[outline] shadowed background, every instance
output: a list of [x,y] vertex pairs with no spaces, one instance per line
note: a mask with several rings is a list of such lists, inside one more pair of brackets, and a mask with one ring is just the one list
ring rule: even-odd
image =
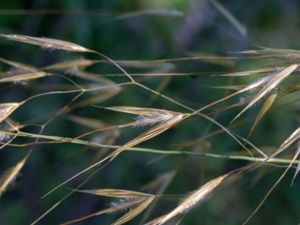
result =
[[[4,1],[0,3],[0,32],[6,34],[19,34],[65,40],[96,50],[116,60],[152,60],[177,58],[181,60],[152,61],[151,66],[141,63],[137,66],[123,66],[127,71],[141,83],[186,105],[196,109],[228,94],[230,90],[210,87],[247,83],[249,78],[229,78],[211,77],[206,75],[232,72],[246,69],[263,68],[259,65],[263,59],[241,60],[216,57],[221,56],[237,57],[234,52],[252,49],[258,46],[299,49],[299,17],[300,4],[297,0],[219,1],[227,11],[220,10],[214,1],[153,0],[109,1],[82,1],[78,0],[40,1]],[[99,159],[102,149],[66,143],[36,145],[32,154],[15,182],[0,199],[0,225],[28,224],[32,222],[75,187],[88,177],[88,173],[81,176],[44,199],[40,197],[62,182]],[[165,192],[173,196],[163,198],[155,208],[149,218],[154,218],[173,209],[183,196],[211,179],[247,164],[247,162],[185,155],[162,156],[140,152],[129,152],[121,155],[94,176],[84,185],[84,189],[110,188],[145,191],[145,185],[164,173],[178,171]],[[70,102],[77,94],[48,95],[34,99],[21,107],[12,115],[12,119],[28,126],[23,130],[37,134],[39,129],[36,125],[45,124],[49,118],[54,117],[42,134],[66,137],[74,137],[102,126],[115,125],[134,121],[134,116],[94,107],[93,105],[104,106],[126,105],[143,107],[160,108],[182,112],[186,110],[138,87],[125,87],[115,93],[105,92],[86,93],[75,100],[69,112],[55,117],[55,113]],[[261,168],[225,185],[200,206],[185,217],[181,224],[241,224],[254,209],[282,172],[282,168],[263,166]],[[169,150],[185,150],[225,155],[229,153],[245,153],[233,139],[225,134],[213,135],[219,128],[200,118],[188,120],[139,146]],[[300,222],[299,190],[300,184],[299,178],[290,186],[294,174],[290,172],[249,224],[296,224]],[[260,123],[251,139],[258,147],[278,146],[299,125],[299,102],[289,107],[274,107]],[[100,60],[97,55],[48,50],[33,46],[1,39],[0,57],[40,67],[71,59],[87,59]],[[81,193],[75,193],[43,219],[39,224],[56,224],[85,215],[110,206],[110,199]],[[60,76],[53,76],[27,82],[0,85],[0,102],[18,102],[36,94],[49,91],[74,88],[69,81]],[[100,143],[123,144],[144,131],[145,127],[132,127],[105,133],[98,133],[85,138]],[[8,146],[0,151],[0,174],[23,157],[30,147],[18,147]],[[117,83],[129,81],[120,71],[108,63],[99,63],[86,70]],[[232,130],[242,136],[246,136],[259,109],[254,108],[232,126]],[[223,125],[230,126],[229,122],[242,108],[236,108],[219,114],[216,110],[226,107],[226,102],[206,112]],[[113,214],[93,218],[77,224],[109,224],[122,214]],[[77,77],[56,71],[55,75],[63,75],[81,84],[93,87],[93,81],[83,82]],[[35,140],[18,137],[13,143],[27,143]],[[80,123],[80,118],[94,119],[89,126]],[[0,71],[10,70],[9,66],[1,64]],[[139,224],[141,216],[127,224]],[[178,75],[170,77],[164,73],[174,73]],[[83,104],[72,107],[78,102]],[[93,97],[98,99],[90,101]]]

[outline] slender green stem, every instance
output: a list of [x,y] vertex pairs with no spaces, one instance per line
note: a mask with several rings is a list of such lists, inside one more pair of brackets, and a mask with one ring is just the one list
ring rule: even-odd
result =
[[[155,154],[168,155],[191,155],[222,159],[235,160],[239,160],[255,162],[264,162],[266,159],[263,157],[256,157],[240,155],[228,155],[216,154],[208,153],[194,152],[183,150],[178,151],[176,150],[153,149],[149,148],[130,147],[127,151],[142,152]],[[97,147],[103,147],[107,148],[116,149],[120,148],[122,146],[114,145],[106,145],[79,139],[75,139],[66,137],[54,136],[45,135],[22,132],[15,133],[11,132],[0,131],[0,134],[23,137],[34,138],[44,139],[54,141],[61,143],[69,143]],[[276,158],[268,158],[268,163],[288,164],[292,162],[292,159]],[[295,165],[300,163],[300,159],[293,162]]]
[[[130,151],[134,151],[150,153],[156,154],[175,155],[191,155],[202,156],[206,157],[224,159],[237,160],[241,160],[255,162],[264,162],[266,158],[262,157],[257,157],[238,155],[227,155],[217,154],[207,153],[195,152],[180,150],[181,151],[171,150],[162,150],[158,149],[142,148],[135,147],[133,148],[127,149]],[[292,159],[271,158],[268,162],[268,163],[272,163],[287,164],[291,163]],[[293,162],[296,164],[300,163],[300,160],[297,160]]]

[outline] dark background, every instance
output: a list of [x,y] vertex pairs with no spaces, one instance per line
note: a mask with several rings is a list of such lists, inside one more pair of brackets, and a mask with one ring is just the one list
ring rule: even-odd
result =
[[[68,0],[50,1],[29,1],[0,1],[0,32],[7,34],[21,34],[40,37],[48,37],[70,41],[100,52],[116,60],[148,60],[191,56],[195,54],[207,54],[225,56],[232,56],[232,52],[247,50],[260,46],[299,49],[300,2],[296,0],[218,1],[248,30],[245,36],[208,1],[169,0],[93,1]],[[37,146],[14,184],[0,199],[0,225],[29,224],[33,221],[69,192],[67,188],[61,188],[45,199],[40,199],[43,194],[94,162],[99,149],[69,144],[47,144]],[[139,152],[129,152],[120,156],[98,173],[85,185],[83,189],[114,188],[141,191],[146,184],[160,175],[173,170],[179,171],[165,193],[185,195],[206,182],[231,170],[247,164],[247,162],[200,157],[176,156],[161,157],[156,155]],[[283,171],[283,169],[269,166],[262,166],[257,170],[227,184],[212,195],[210,199],[186,216],[181,224],[241,224],[250,214]],[[200,76],[202,72],[206,74],[223,73],[242,70],[248,68],[262,68],[260,60],[242,60],[223,65],[197,60],[172,62],[173,68],[170,72],[187,73],[196,73],[196,76],[139,78],[140,82],[155,90],[165,81],[166,87],[161,92],[190,107],[198,108],[225,95],[226,90],[208,88],[209,85],[227,85],[235,83],[246,83],[251,79],[245,78],[234,79]],[[299,177],[292,186],[289,186],[294,173],[290,172],[249,224],[298,224],[300,220],[300,213]],[[257,129],[253,137],[253,143],[260,147],[277,146],[295,129],[299,120],[299,103],[288,107],[278,107],[268,113]],[[68,59],[99,59],[96,55],[44,50],[38,47],[0,39],[0,57],[41,67]],[[112,112],[86,105],[54,119],[45,130],[44,134],[57,136],[72,137],[92,129],[76,124],[69,119],[69,115],[98,119],[108,124],[120,124],[132,121],[134,117],[122,113]],[[187,121],[159,136],[140,145],[144,147],[175,150],[180,149],[179,144],[183,144],[219,129],[203,119]],[[75,193],[42,220],[39,224],[56,224],[85,215],[109,206],[109,199],[80,193]],[[23,124],[34,122],[42,124],[76,95],[46,95],[29,102],[15,112],[11,118]],[[125,87],[120,93],[105,101],[97,102],[101,106],[126,105],[159,108],[185,112],[185,110],[146,91],[135,87]],[[30,81],[26,84],[0,85],[0,102],[20,101],[35,94],[55,89],[61,89],[59,85],[68,84],[63,78],[53,77]],[[220,134],[191,147],[187,146],[184,150],[197,150],[220,154],[229,154],[243,151],[228,135]],[[7,147],[0,151],[0,173],[13,165],[25,155],[29,148]],[[240,120],[244,123],[233,128],[236,133],[246,136],[258,110],[254,108]],[[178,198],[162,200],[156,207],[150,218],[154,218],[174,208],[177,204]],[[139,134],[145,128],[125,128],[114,143],[122,144]],[[99,216],[77,224],[109,224],[121,214]],[[120,73],[117,69],[106,64],[98,64],[88,70],[99,74]],[[227,127],[230,121],[242,108],[222,112],[216,119]],[[168,8],[184,14],[175,16],[164,13],[159,14],[159,10]],[[89,174],[84,174],[66,186],[72,188],[84,180]],[[126,68],[131,73],[152,72],[148,69]],[[127,79],[121,76],[108,78],[116,82],[123,82]],[[38,133],[37,127],[27,127],[26,132]],[[29,139],[16,138],[15,143],[27,143]],[[87,99],[92,94],[86,94],[77,101]],[[1,71],[9,69],[6,65],[1,64]],[[129,224],[138,224],[140,218],[134,220]]]

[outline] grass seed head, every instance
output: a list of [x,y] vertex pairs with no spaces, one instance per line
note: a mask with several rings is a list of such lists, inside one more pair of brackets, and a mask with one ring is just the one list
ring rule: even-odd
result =
[[0,104],[0,123],[10,116],[21,104],[22,103],[4,103]]
[[0,36],[6,38],[10,40],[21,42],[34,45],[37,45],[43,48],[50,49],[60,50],[64,50],[74,52],[91,52],[93,51],[77,44],[66,41],[56,39],[48,38],[43,38],[14,34],[0,34]]

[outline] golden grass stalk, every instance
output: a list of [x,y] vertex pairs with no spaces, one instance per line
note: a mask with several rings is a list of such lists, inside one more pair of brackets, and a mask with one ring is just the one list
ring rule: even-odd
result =
[[179,206],[178,206],[173,210],[167,214],[156,219],[148,223],[148,225],[162,225],[178,216],[183,215],[187,213],[196,207],[200,204],[206,199],[208,195],[212,193],[214,189],[220,185],[229,174],[225,174],[212,180],[208,182],[202,186],[196,191],[189,195],[183,200]]
[[123,72],[123,74],[127,76],[130,81],[134,83],[135,82],[133,78],[116,62],[109,57],[101,53],[84,47],[74,43],[56,39],[48,38],[42,38],[23,35],[13,34],[0,34],[0,37],[6,38],[10,40],[21,42],[25,43],[39,46],[44,48],[60,50],[64,50],[74,52],[89,52],[94,53],[104,58],[121,71]]
[[77,69],[71,71],[72,75],[76,75],[74,76],[79,77],[82,79],[84,79],[90,81],[97,82],[97,86],[102,85],[100,86],[116,85],[114,89],[119,90],[117,89],[121,89],[120,88],[116,83],[109,79],[104,77],[99,74],[96,74],[92,73]]
[[113,223],[111,224],[114,225],[120,225],[125,223],[131,220],[137,216],[142,212],[152,203],[155,198],[155,196],[150,196],[152,197],[148,197],[135,207],[132,209],[127,213],[123,216]]
[[271,72],[275,70],[275,68],[265,68],[261,69],[247,70],[236,72],[229,73],[216,75],[213,76],[218,76],[233,77],[237,77],[250,76],[260,74],[267,73]]
[[61,40],[49,38],[42,38],[29,36],[16,34],[0,34],[0,37],[2,37],[6,38],[10,40],[21,42],[34,45],[40,46],[44,48],[52,49],[63,50],[74,52],[93,52],[93,51],[77,44]]
[[171,119],[175,116],[177,116],[181,114],[176,112],[166,110],[136,107],[126,106],[116,106],[114,107],[106,107],[106,109],[133,114],[138,115],[136,122],[134,125],[139,126],[148,125],[152,125],[166,121],[170,120]]
[[297,69],[299,65],[297,64],[295,64],[288,67],[277,74],[273,77],[271,79],[259,92],[244,109],[231,121],[233,121],[237,119],[239,117],[247,110],[251,107],[262,98],[271,91],[275,88],[286,78]]
[[[98,189],[96,190],[77,190],[80,192],[92,194],[102,196],[117,198],[125,200],[120,203],[113,204],[113,206],[108,209],[97,212],[87,216],[83,217],[84,219],[99,215],[104,213],[108,213],[113,212],[120,210],[123,210],[129,207],[132,209],[113,223],[113,225],[120,225],[125,223],[131,220],[141,213],[142,212],[152,203],[155,198],[155,196],[153,195],[140,192],[132,191],[117,189]],[[74,221],[78,221],[83,219],[77,219]],[[70,224],[68,223],[63,223],[66,224]]]
[[284,142],[280,145],[280,149],[285,148],[286,148],[295,141],[300,138],[300,127],[298,127]]
[[263,117],[271,107],[273,104],[278,95],[275,91],[274,93],[271,94],[264,103],[255,120],[254,123],[251,128],[248,135],[248,140],[251,137],[254,131],[258,124],[261,120]]
[[3,175],[1,176],[0,181],[0,197],[2,196],[5,191],[6,191],[9,186],[15,179],[23,167],[29,155],[30,154],[28,154],[14,166],[11,168],[5,171]]
[[152,195],[140,192],[126,190],[118,189],[95,189],[93,190],[76,190],[79,192],[91,194],[101,196],[111,197],[118,198],[128,198],[132,199],[139,198],[151,197]]
[[0,79],[0,83],[15,82],[23,81],[28,80],[40,78],[44,77],[49,74],[45,73],[47,72],[39,71],[30,72],[26,71],[16,71],[14,72],[10,71],[5,73],[2,75],[7,76]]
[[114,205],[111,207],[107,208],[103,210],[98,211],[85,216],[83,216],[79,218],[70,220],[61,224],[62,225],[68,225],[70,224],[79,222],[93,217],[99,216],[105,214],[113,213],[122,210],[126,210],[126,209],[134,207],[137,203],[138,202],[132,201],[128,202],[120,203],[118,205]]
[[[31,65],[26,64],[18,62],[8,60],[0,57],[0,61],[13,67],[20,70],[30,72],[34,72],[39,71],[39,69]],[[2,73],[1,75],[3,75]]]
[[9,117],[22,103],[1,103],[0,106],[0,123]]
[[81,59],[77,59],[75,60],[71,60],[60,62],[53,64],[47,66],[42,68],[42,69],[47,71],[58,70],[64,70],[77,69],[81,69],[94,65],[100,61],[95,60]]
[[180,122],[183,118],[183,115],[178,113],[177,115],[173,115],[173,117],[163,121],[164,122],[159,121],[159,123],[153,127],[143,133],[137,137],[133,139],[118,149],[116,151],[116,155],[122,152],[127,149],[143,142],[157,136],[158,135],[164,132]]
[[105,108],[110,110],[127,113],[136,115],[143,116],[154,114],[178,114],[178,113],[171,111],[161,109],[145,108],[140,107],[126,106],[115,106],[111,107],[107,107]]
[[[227,155],[223,154],[218,154],[194,152],[183,150],[178,150],[156,149],[136,147],[130,147],[127,151],[136,152],[140,152],[153,154],[164,155],[191,155],[208,157],[215,158],[233,160],[240,160],[252,162],[259,162],[270,163],[283,164],[283,165],[291,163],[291,159],[287,158],[275,158],[275,156],[271,157],[259,157],[249,156],[234,154]],[[0,135],[17,136],[22,137],[44,139],[49,141],[36,142],[21,144],[9,144],[9,146],[18,147],[22,148],[34,145],[45,144],[71,143],[86,146],[104,148],[118,149],[123,146],[113,145],[106,145],[94,142],[82,140],[81,139],[64,137],[57,136],[43,135],[36,134],[19,131],[18,133],[14,133],[6,131],[0,131]],[[294,163],[299,164],[299,160]],[[85,134],[80,136],[86,136]]]
[[[184,116],[184,114],[175,112],[173,112],[172,116],[173,117],[168,119],[161,122],[161,121],[153,127],[144,132],[137,137],[128,142],[122,146],[118,148],[113,152],[104,158],[76,174],[59,185],[54,188],[43,196],[44,197],[48,196],[50,194],[57,189],[63,185],[74,179],[80,175],[88,171],[97,166],[101,165],[105,162],[110,162],[120,154],[126,150],[132,147],[148,140],[159,135],[177,124],[183,120]],[[139,111],[141,111],[141,115],[145,115],[145,108],[141,108],[141,109],[134,107],[134,112]],[[125,107],[126,111],[130,110],[130,107]],[[148,109],[150,110],[148,111],[153,113],[153,109]],[[172,111],[167,111],[170,112]]]

